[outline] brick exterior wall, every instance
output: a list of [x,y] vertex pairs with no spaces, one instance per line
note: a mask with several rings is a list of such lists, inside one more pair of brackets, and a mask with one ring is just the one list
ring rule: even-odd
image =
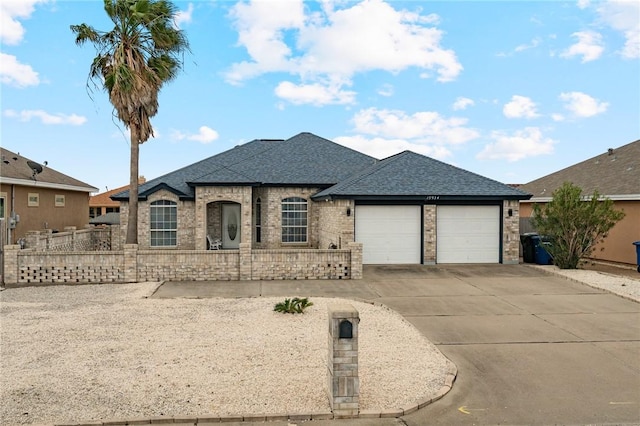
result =
[[424,250],[423,255],[424,259],[423,264],[432,265],[436,263],[436,205],[423,205],[423,215],[424,219],[423,226],[424,231],[423,234],[423,244]]
[[[502,264],[519,264],[519,250],[520,244],[519,233],[519,208],[520,204],[518,200],[505,200],[503,203],[503,236],[502,234],[503,241]],[[510,209],[513,215],[509,216],[509,211]]]
[[[318,230],[318,234],[319,248],[324,249],[329,248],[330,244],[334,244],[339,248],[345,248],[349,242],[353,242],[355,238],[354,232],[355,226],[354,204],[352,200],[335,200],[331,201],[319,201],[314,204],[319,213],[319,222],[321,225]],[[350,216],[346,216],[348,208],[350,212]]]

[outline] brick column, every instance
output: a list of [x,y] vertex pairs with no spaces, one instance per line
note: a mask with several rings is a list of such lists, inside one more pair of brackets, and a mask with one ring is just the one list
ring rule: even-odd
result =
[[137,260],[138,244],[124,244],[124,281],[129,283],[133,282],[137,282],[138,278],[137,264]]
[[363,264],[362,266],[363,259],[362,255],[363,247],[362,243],[356,242],[350,242],[346,245],[351,252],[351,279],[363,279]]
[[358,336],[359,312],[351,305],[346,304],[328,307],[329,328],[328,347],[328,386],[330,405],[335,418],[348,418],[357,417],[359,413],[359,388],[358,365]]
[[239,243],[239,280],[252,280],[252,256],[251,243]]
[[41,233],[38,231],[27,231],[25,234],[26,248],[32,249],[36,251],[40,251],[44,250],[45,246],[41,242],[45,240],[40,237]]
[[18,271],[19,267],[18,262],[18,253],[20,250],[20,245],[5,245],[4,248],[4,264],[3,279],[5,284],[18,284]]
[[72,246],[71,250],[74,251],[79,250],[77,246],[78,243],[77,238],[77,234],[76,229],[78,229],[74,226],[68,226],[64,227],[64,232],[70,232],[71,234]]

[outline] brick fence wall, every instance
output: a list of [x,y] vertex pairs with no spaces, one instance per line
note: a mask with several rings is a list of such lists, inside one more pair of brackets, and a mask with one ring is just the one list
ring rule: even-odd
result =
[[249,243],[241,243],[239,250],[140,250],[138,246],[125,244],[122,251],[54,252],[45,252],[32,249],[20,249],[19,245],[5,246],[4,284],[11,287],[39,284],[106,283],[157,281],[253,280],[268,279],[362,279],[362,244],[352,242],[344,250],[284,249],[254,250]]

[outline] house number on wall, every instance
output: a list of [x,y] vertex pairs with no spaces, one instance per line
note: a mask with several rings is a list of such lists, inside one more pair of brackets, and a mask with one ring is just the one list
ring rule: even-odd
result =
[[440,198],[440,196],[437,196],[433,195],[431,196],[427,196],[426,195],[425,200],[429,201],[427,200],[439,200]]

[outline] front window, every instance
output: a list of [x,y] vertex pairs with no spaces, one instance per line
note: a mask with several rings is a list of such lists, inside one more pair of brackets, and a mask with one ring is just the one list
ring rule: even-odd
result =
[[175,202],[166,200],[160,200],[151,203],[150,208],[150,219],[151,247],[177,246],[177,206]]
[[256,217],[255,220],[256,238],[256,242],[259,243],[261,242],[261,200],[259,197],[256,201],[256,206],[255,213]]
[[298,197],[290,197],[282,200],[282,243],[303,243],[307,242],[307,202],[305,199]]

